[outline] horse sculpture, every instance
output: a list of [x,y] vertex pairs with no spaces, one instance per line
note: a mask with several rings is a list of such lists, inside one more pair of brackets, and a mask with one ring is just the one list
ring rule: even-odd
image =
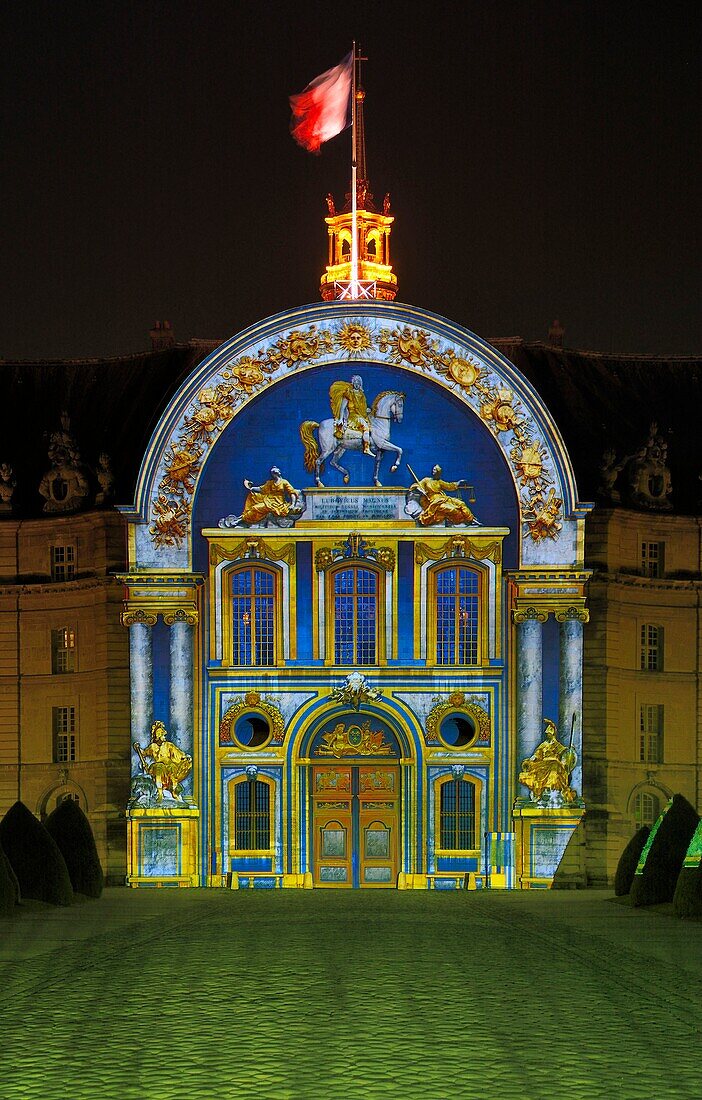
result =
[[[339,462],[346,450],[362,451],[362,432],[344,427],[343,437],[338,438],[334,432],[338,422],[331,417],[319,423],[306,420],[300,427],[300,436],[305,448],[304,459],[305,468],[310,472],[314,472],[317,486],[323,487],[321,476],[325,461],[330,457],[330,466],[339,471],[343,476],[344,484],[348,484],[350,479],[349,473]],[[379,475],[381,463],[385,452],[393,452],[396,456],[390,472],[395,472],[399,466],[404,451],[390,441],[391,422],[401,423],[403,416],[404,394],[393,391],[383,391],[374,399],[370,412],[370,441],[375,453],[374,486],[381,486]],[[318,442],[313,435],[316,429]]]

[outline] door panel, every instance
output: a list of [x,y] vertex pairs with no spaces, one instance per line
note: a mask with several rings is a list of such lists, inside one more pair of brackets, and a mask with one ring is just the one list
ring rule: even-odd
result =
[[382,765],[368,766],[329,765],[313,768],[313,877],[315,886],[342,888],[387,888],[396,886],[398,868],[399,792],[399,769],[394,766]]

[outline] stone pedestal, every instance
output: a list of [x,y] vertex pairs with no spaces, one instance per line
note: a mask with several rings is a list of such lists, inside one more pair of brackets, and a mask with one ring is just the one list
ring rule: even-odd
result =
[[194,807],[173,805],[167,806],[133,808],[127,811],[128,841],[128,872],[126,882],[130,887],[186,887],[200,885],[197,859],[198,841],[199,810]]
[[532,803],[518,804],[513,811],[516,838],[515,859],[516,885],[523,889],[547,889],[551,888],[568,843],[584,816],[586,809],[582,806],[569,806],[561,808],[542,807]]

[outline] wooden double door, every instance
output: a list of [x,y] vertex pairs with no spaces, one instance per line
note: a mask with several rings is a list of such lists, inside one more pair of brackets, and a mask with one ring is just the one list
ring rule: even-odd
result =
[[329,888],[391,888],[397,885],[399,849],[399,795],[400,771],[397,765],[380,763],[348,764],[344,762],[313,766],[312,773],[313,870],[314,886]]

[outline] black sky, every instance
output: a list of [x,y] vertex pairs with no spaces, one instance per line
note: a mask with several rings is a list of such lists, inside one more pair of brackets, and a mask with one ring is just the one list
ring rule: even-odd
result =
[[355,35],[370,58],[364,75],[370,179],[377,198],[390,190],[396,222],[392,249],[402,300],[437,311],[483,335],[543,339],[554,316],[565,324],[567,345],[595,350],[663,354],[702,352],[701,273],[700,35],[702,4],[559,0],[355,4],[144,0],[139,3],[16,0],[2,6],[0,234],[2,239],[0,353],[5,359],[123,354],[146,347],[152,321],[169,318],[178,338],[226,338],[260,317],[316,299],[326,252],[325,193],[343,196],[349,172],[349,136],[334,139],[317,159],[299,149],[289,136],[287,96],[346,54]]

